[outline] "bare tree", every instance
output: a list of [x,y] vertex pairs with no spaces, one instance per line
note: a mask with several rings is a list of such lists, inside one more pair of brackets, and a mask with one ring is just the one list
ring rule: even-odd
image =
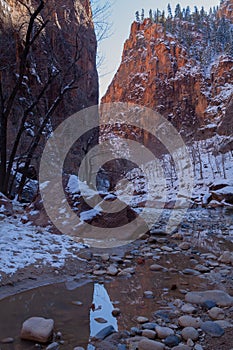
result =
[[[53,45],[54,37],[46,35],[46,28],[54,25],[51,21],[51,13],[45,6],[44,0],[40,0],[37,8],[33,10],[28,6],[26,1],[19,0],[19,5],[23,7],[27,13],[26,19],[19,23],[18,28],[14,28],[10,22],[0,29],[0,40],[4,45],[4,55],[0,57],[0,160],[0,191],[9,196],[13,183],[12,174],[16,171],[15,167],[23,160],[23,170],[17,194],[21,195],[26,181],[30,165],[40,142],[42,138],[46,138],[50,131],[50,119],[63,100],[65,95],[79,89],[80,80],[88,74],[80,68],[79,63],[84,49],[81,38],[86,28],[83,23],[78,28],[76,33],[72,33],[74,39],[69,46],[66,59],[63,63],[58,58],[60,48],[54,49]],[[16,133],[12,145],[8,141],[9,123],[16,118]],[[44,43],[44,51],[41,63],[35,58],[38,54],[38,40]],[[19,152],[20,145],[28,133],[32,133],[27,141],[27,147],[23,146],[24,152]],[[12,86],[6,86],[6,80],[11,75]],[[8,52],[8,57],[13,56],[7,61],[6,52]],[[44,65],[45,56],[48,64]]]

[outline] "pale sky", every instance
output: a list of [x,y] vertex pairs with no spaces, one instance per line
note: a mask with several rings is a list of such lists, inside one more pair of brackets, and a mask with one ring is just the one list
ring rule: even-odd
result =
[[158,8],[161,10],[167,10],[167,4],[170,2],[173,12],[177,3],[180,3],[182,8],[189,5],[192,11],[194,6],[201,8],[203,5],[206,11],[211,7],[219,5],[220,1],[214,0],[172,0],[165,2],[161,0],[111,0],[112,4],[111,11],[109,20],[112,24],[112,35],[100,43],[99,46],[100,51],[104,58],[104,61],[99,68],[100,98],[104,95],[108,86],[112,80],[120,64],[123,47],[125,41],[129,36],[131,24],[135,19],[135,13],[138,9],[139,13],[143,7],[147,16],[148,16],[149,9],[155,10]]

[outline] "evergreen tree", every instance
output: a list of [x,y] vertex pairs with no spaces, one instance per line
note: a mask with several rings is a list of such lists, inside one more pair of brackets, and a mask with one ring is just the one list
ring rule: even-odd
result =
[[172,11],[170,3],[167,5],[168,18],[172,19],[173,15],[172,16]]
[[153,20],[153,16],[152,9],[150,9],[149,12],[149,17],[151,20],[152,22]]
[[136,20],[136,22],[140,22],[139,10],[138,12],[137,10],[135,14]]
[[145,21],[144,20],[145,13],[143,8],[141,11],[141,22]]
[[175,10],[175,18],[182,18],[182,15],[181,8],[180,4],[177,4]]

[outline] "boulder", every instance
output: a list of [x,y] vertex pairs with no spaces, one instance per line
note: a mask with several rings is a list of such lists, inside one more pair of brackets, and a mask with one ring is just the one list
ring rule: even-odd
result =
[[21,333],[21,339],[30,340],[42,343],[46,343],[51,339],[53,332],[54,325],[54,321],[51,319],[47,319],[40,317],[31,317],[24,322],[22,326]]

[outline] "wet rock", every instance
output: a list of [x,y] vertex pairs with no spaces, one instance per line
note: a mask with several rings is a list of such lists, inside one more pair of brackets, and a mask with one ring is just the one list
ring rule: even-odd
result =
[[55,342],[51,343],[48,347],[47,345],[46,350],[58,350],[59,348],[59,343]]
[[146,329],[142,331],[142,336],[143,336],[149,339],[155,339],[156,337],[156,332],[152,330]]
[[159,338],[163,339],[171,335],[174,335],[174,331],[171,328],[167,327],[156,326],[156,328],[155,329]]
[[107,269],[107,274],[111,276],[113,276],[117,275],[118,271],[118,270],[114,265],[110,265]]
[[179,316],[178,322],[181,327],[188,327],[199,328],[201,323],[199,318],[195,318],[191,316],[187,315],[185,315],[180,317]]
[[223,329],[216,323],[211,321],[206,321],[201,324],[201,328],[203,331],[204,332],[213,337],[220,337],[225,333]]
[[184,304],[181,309],[181,311],[185,313],[192,314],[196,312],[196,308],[190,304]]
[[1,338],[0,343],[5,344],[9,344],[14,342],[14,338],[10,337],[7,337],[2,339]]
[[216,320],[220,320],[224,319],[225,315],[224,311],[220,308],[216,307],[211,308],[208,312],[209,315],[212,319]]
[[188,345],[180,344],[179,345],[172,348],[172,350],[191,350],[191,349]]
[[140,316],[136,318],[136,321],[140,324],[141,324],[145,323],[149,321],[148,318],[141,316]]
[[210,300],[214,302],[219,306],[232,306],[233,304],[233,297],[221,290],[207,290],[209,291],[197,292],[190,292],[185,295],[185,298],[186,302],[197,304],[203,304],[206,300]]
[[119,316],[121,312],[119,308],[114,308],[112,311],[112,315],[115,317]]
[[110,335],[116,332],[113,326],[111,325],[109,326],[108,326],[103,329],[94,336],[93,338],[99,340],[103,340]]
[[189,339],[193,340],[197,340],[199,336],[199,334],[197,330],[195,328],[191,327],[186,327],[182,330],[181,334],[184,340],[188,340]]
[[165,346],[162,343],[155,341],[147,339],[143,339],[139,342],[138,346],[138,350],[164,350]]
[[170,346],[168,347],[173,347],[178,345],[181,341],[179,337],[175,335],[171,335],[167,337],[164,340],[165,345]]
[[22,326],[21,333],[21,338],[26,340],[30,340],[37,341],[42,343],[46,343],[50,340],[53,333],[54,321],[51,319],[47,319],[40,317],[31,317],[24,322]]

